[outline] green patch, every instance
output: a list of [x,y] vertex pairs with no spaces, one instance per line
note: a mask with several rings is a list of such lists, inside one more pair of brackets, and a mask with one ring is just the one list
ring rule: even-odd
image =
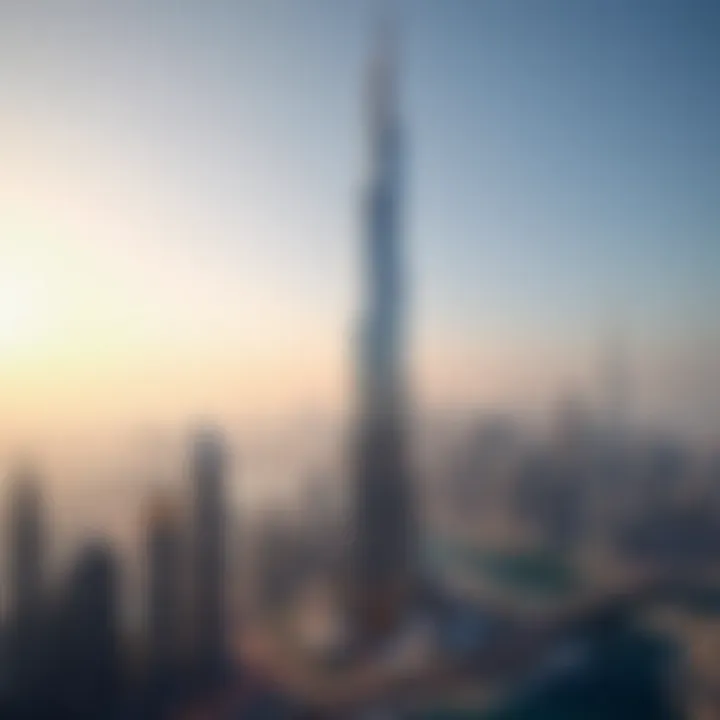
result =
[[471,561],[479,570],[496,583],[531,594],[550,596],[561,596],[576,591],[579,586],[577,575],[571,566],[561,558],[545,553],[497,553],[479,553]]
[[435,544],[432,549],[432,557],[440,564],[448,563],[480,574],[486,579],[499,586],[531,596],[552,598],[565,596],[577,591],[581,586],[580,578],[568,560],[558,555],[543,551],[522,551],[488,550],[477,549],[454,543],[444,542]]

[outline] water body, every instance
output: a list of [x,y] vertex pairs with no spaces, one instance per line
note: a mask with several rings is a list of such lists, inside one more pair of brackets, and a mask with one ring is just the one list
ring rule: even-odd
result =
[[520,684],[516,692],[500,706],[491,710],[438,708],[420,715],[412,720],[676,720],[684,717],[677,691],[678,648],[664,637],[630,626],[617,628],[593,639],[583,662],[550,676],[542,672]]
[[551,598],[559,599],[581,590],[582,584],[580,574],[569,561],[558,555],[543,551],[527,551],[484,549],[444,540],[431,540],[426,549],[429,564],[438,567],[452,567],[465,576],[488,582],[497,587],[510,592],[516,592],[526,597]]

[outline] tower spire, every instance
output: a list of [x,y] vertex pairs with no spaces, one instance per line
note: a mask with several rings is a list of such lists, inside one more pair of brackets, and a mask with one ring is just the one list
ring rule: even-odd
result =
[[414,547],[414,522],[410,482],[406,459],[405,387],[403,361],[404,320],[401,245],[402,150],[397,103],[397,67],[395,34],[392,24],[383,24],[378,29],[374,54],[369,67],[368,110],[370,122],[370,170],[364,208],[364,235],[366,290],[361,320],[359,356],[359,409],[354,486],[354,532],[353,565],[357,623],[361,632],[372,634],[383,631],[398,620],[411,588]]
[[369,76],[369,106],[371,117],[371,131],[376,138],[390,125],[394,125],[397,120],[397,35],[394,24],[389,17],[384,17],[379,23],[376,32],[374,53],[371,62]]

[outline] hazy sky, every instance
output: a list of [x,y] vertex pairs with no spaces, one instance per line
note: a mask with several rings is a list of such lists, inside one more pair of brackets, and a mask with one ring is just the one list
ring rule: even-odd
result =
[[[336,404],[347,395],[359,279],[360,197],[365,167],[363,81],[378,3],[347,0],[33,0],[1,0],[0,5],[0,423],[4,429],[106,417],[165,417],[199,411],[227,413]],[[413,346],[417,393],[423,401],[534,404],[572,385],[596,394],[604,337],[618,332],[625,337],[635,414],[689,427],[720,431],[720,238],[720,5],[690,0],[419,0],[395,3],[401,20],[402,104],[408,154],[406,251],[411,281]]]

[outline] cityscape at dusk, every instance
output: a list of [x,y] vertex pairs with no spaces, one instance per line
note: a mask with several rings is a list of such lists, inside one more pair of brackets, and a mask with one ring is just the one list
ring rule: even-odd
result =
[[508,718],[720,718],[720,325],[720,241],[720,9],[708,0],[387,0],[141,0],[85,2],[0,0],[0,718],[11,720],[305,718]]

